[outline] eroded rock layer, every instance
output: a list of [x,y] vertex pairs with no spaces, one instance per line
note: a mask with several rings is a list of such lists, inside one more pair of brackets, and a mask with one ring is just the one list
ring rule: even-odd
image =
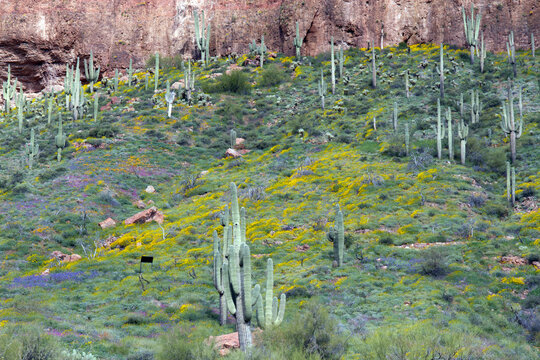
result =
[[[91,49],[106,72],[117,67],[126,67],[131,56],[137,65],[142,65],[150,54],[156,51],[166,55],[179,54],[188,57],[195,55],[193,16],[193,9],[204,10],[212,25],[210,51],[213,56],[245,52],[250,41],[264,34],[265,42],[270,50],[293,54],[294,49],[292,44],[297,20],[300,25],[300,34],[304,40],[303,53],[310,55],[329,50],[330,37],[334,36],[336,43],[346,46],[364,47],[372,38],[380,45],[381,25],[384,24],[384,44],[389,45],[404,41],[408,43],[433,42],[464,46],[464,38],[461,10],[463,4],[469,12],[470,0],[452,0],[61,0],[0,0],[0,78],[5,79],[7,64],[11,64],[14,74],[29,91],[37,91],[49,84],[59,83],[64,73],[65,62],[74,62],[77,56],[87,57]],[[530,34],[534,33],[540,42],[539,0],[477,0],[474,5],[483,15],[481,27],[490,50],[504,51],[507,34],[513,29],[517,48],[530,48]]]

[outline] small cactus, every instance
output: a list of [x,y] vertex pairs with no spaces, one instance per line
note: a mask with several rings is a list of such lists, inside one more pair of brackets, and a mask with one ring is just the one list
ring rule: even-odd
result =
[[340,209],[340,205],[336,205],[336,215],[335,226],[331,227],[327,235],[328,240],[333,243],[334,251],[334,259],[339,267],[343,265],[344,249],[344,229],[343,214]]

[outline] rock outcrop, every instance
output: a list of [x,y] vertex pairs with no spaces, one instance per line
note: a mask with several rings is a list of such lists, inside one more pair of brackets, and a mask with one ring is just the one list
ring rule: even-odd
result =
[[[464,45],[464,37],[460,7],[464,4],[469,9],[470,0],[252,0],[247,2],[243,0],[68,0],[61,1],[11,0],[0,2],[0,79],[5,80],[7,64],[11,64],[13,73],[24,85],[27,91],[38,91],[49,85],[61,83],[67,62],[74,63],[77,57],[88,58],[91,49],[104,73],[111,73],[116,68],[126,68],[131,57],[137,66],[143,66],[149,55],[157,51],[165,55],[181,54],[186,57],[197,56],[194,44],[193,9],[204,10],[212,25],[210,52],[212,56],[246,52],[249,42],[264,34],[267,47],[273,51],[280,51],[291,55],[295,52],[292,43],[295,31],[295,21],[300,23],[300,35],[304,41],[302,53],[311,55],[328,50],[330,37],[334,36],[336,43],[343,46],[365,47],[372,38],[379,45],[383,23],[385,44],[429,42]],[[506,35],[513,29],[517,48],[530,47],[530,34],[534,33],[540,43],[540,6],[537,0],[475,0],[475,6],[483,13],[482,26],[489,50],[505,50]]]

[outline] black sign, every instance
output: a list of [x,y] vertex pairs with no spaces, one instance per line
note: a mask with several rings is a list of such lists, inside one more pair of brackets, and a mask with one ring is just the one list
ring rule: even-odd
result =
[[141,263],[153,263],[153,256],[141,256]]

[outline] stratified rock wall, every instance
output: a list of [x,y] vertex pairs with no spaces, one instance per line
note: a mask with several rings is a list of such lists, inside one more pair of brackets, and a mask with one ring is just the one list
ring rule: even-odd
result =
[[[404,41],[410,43],[429,42],[464,45],[464,37],[461,10],[462,3],[469,12],[471,2],[459,0],[47,0],[0,0],[0,77],[4,80],[8,62],[12,65],[13,73],[29,90],[36,91],[49,84],[58,83],[63,76],[66,61],[72,63],[77,56],[87,57],[91,49],[105,71],[126,66],[131,56],[137,65],[143,65],[150,54],[156,51],[166,55],[181,54],[186,57],[195,56],[193,20],[193,9],[204,10],[212,25],[211,54],[216,55],[245,52],[250,41],[264,34],[265,42],[270,50],[293,54],[293,41],[296,20],[300,25],[300,33],[304,40],[303,53],[311,55],[328,50],[330,37],[334,36],[336,43],[346,46],[363,47],[372,39],[380,45],[381,24],[384,24],[384,44],[389,45]],[[490,50],[505,50],[506,35],[513,29],[517,47],[530,48],[530,34],[534,33],[540,43],[539,0],[477,0],[475,6],[483,15],[481,27]]]

